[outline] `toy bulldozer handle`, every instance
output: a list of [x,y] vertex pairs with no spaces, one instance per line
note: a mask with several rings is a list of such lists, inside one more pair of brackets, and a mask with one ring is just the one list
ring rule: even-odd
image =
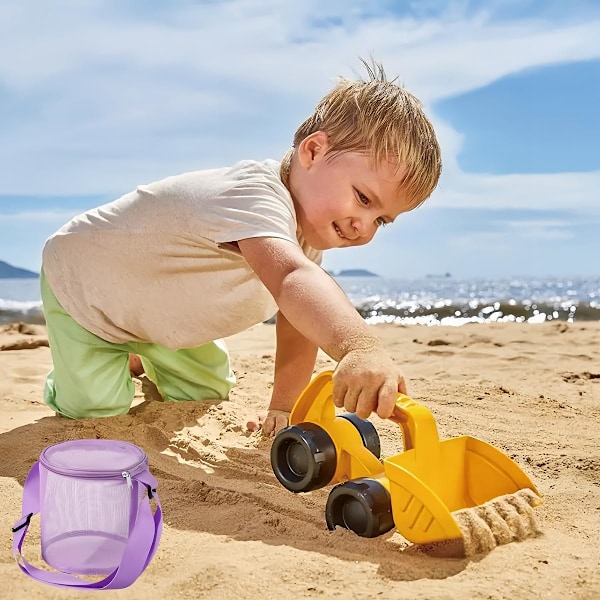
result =
[[309,421],[317,423],[328,422],[332,421],[335,417],[335,407],[332,400],[332,395],[333,387],[331,371],[325,371],[321,373],[310,382],[296,402],[290,414],[289,425],[295,425],[305,421]]
[[[418,449],[418,462],[436,458],[439,451],[439,438],[434,418],[427,408],[417,403],[405,395],[399,393],[390,419],[401,427],[403,435],[404,450]],[[331,398],[333,387],[331,371],[324,371],[312,380],[299,399],[293,409],[290,416],[290,426],[305,421],[310,421],[318,423],[329,423],[335,418],[335,408]]]
[[395,407],[390,419],[402,428],[404,451],[415,450],[415,461],[422,466],[435,464],[439,461],[440,450],[439,437],[436,424],[432,414],[427,408],[419,404],[404,394],[398,394]]

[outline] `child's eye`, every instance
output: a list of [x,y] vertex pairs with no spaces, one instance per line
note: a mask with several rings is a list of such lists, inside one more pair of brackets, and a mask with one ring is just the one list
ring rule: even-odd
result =
[[367,206],[370,204],[370,200],[363,194],[359,191],[357,191],[357,192],[360,202]]

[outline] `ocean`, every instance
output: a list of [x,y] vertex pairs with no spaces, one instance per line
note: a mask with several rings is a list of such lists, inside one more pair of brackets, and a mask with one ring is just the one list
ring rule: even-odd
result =
[[[412,325],[462,325],[467,323],[518,322],[540,323],[553,320],[569,322],[600,320],[600,278],[552,278],[458,279],[443,276],[418,279],[390,279],[378,277],[337,277],[337,281],[367,323],[394,323]],[[0,323],[19,321],[38,323],[44,322],[37,279],[0,279]]]

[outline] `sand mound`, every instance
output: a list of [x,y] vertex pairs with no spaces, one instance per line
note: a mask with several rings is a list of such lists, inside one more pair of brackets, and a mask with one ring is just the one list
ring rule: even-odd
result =
[[8,351],[34,349],[41,347],[48,347],[49,345],[46,333],[43,327],[25,323],[19,322],[4,325],[0,325],[0,351]]
[[245,424],[248,419],[240,415],[239,406],[229,401],[224,401],[210,406],[204,415],[198,417],[193,425],[186,426],[175,432],[169,443],[169,447],[162,452],[167,455],[176,456],[180,462],[201,468],[206,472],[210,473],[214,472],[214,464],[228,460],[227,451],[233,448],[255,448],[262,436],[258,432],[252,433],[247,430]]

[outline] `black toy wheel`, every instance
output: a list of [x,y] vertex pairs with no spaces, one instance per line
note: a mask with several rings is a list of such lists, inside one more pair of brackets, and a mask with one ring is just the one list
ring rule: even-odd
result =
[[329,495],[326,507],[326,520],[328,529],[333,530],[338,526],[348,529],[360,536],[370,538],[378,536],[390,530],[394,525],[392,514],[390,494],[381,483],[374,479],[362,478],[343,483],[334,487]]
[[335,446],[329,434],[323,429],[314,423],[308,422],[282,429],[275,437],[270,451],[271,465],[275,475],[281,484],[292,492],[304,492],[321,488],[330,482],[336,470],[337,462]]
[[361,437],[364,446],[379,459],[381,452],[380,440],[376,429],[370,421],[364,419],[360,419],[355,413],[345,413],[338,416],[351,422],[357,429]]

